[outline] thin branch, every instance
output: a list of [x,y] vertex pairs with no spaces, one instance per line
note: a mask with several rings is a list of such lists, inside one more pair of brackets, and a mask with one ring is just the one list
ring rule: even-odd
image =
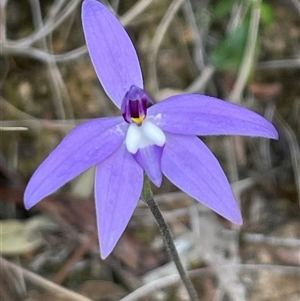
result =
[[15,272],[19,272],[21,271],[26,279],[30,281],[36,285],[46,290],[55,294],[61,294],[69,300],[72,301],[92,301],[92,300],[79,294],[75,292],[65,288],[50,281],[32,272],[5,259],[1,257],[0,258],[0,265],[2,269],[9,269]]
[[[170,286],[175,284],[181,279],[178,274],[170,275],[158,279],[144,285],[140,287],[119,301],[135,301],[141,298],[145,298],[147,295],[156,291]],[[229,264],[225,265],[220,265],[219,268],[223,270],[236,270],[245,272],[246,271],[250,273],[254,271],[258,271],[262,269],[267,271],[276,272],[280,272],[284,273],[288,275],[298,275],[299,271],[299,267],[283,266],[279,265],[257,264]],[[191,277],[212,275],[214,273],[213,268],[209,267],[203,267],[205,268],[196,269],[189,272],[189,274]]]
[[297,140],[297,138],[294,132],[285,120],[277,113],[275,113],[274,117],[275,123],[276,121],[279,126],[281,131],[284,135],[288,142],[288,146],[290,151],[291,163],[295,179],[295,182],[298,195],[298,202],[300,206],[300,149]]
[[167,10],[166,14],[165,15],[158,26],[156,33],[152,41],[150,48],[150,54],[151,52],[150,61],[150,70],[149,68],[150,77],[151,81],[149,82],[153,85],[152,90],[154,90],[155,95],[158,90],[157,78],[156,69],[156,61],[158,50],[159,49],[162,42],[163,38],[175,15],[180,8],[183,4],[185,0],[173,0],[173,1]]
[[136,3],[133,7],[120,18],[121,23],[125,26],[127,25],[145,10],[153,1],[154,0],[140,0],[140,1]]
[[175,246],[174,241],[169,228],[164,219],[157,205],[152,197],[147,199],[142,200],[145,201],[152,213],[155,218],[160,230],[170,256],[174,262],[179,273],[181,279],[190,297],[190,301],[197,301],[198,297],[194,287],[185,270],[180,259],[179,255]]
[[239,69],[239,73],[233,89],[229,97],[229,100],[234,103],[239,103],[243,91],[246,85],[251,69],[254,58],[259,26],[260,16],[260,8],[259,6],[260,0],[257,0],[257,5],[253,5],[254,7],[251,14],[251,19],[247,43],[245,47],[245,51],[242,62]]

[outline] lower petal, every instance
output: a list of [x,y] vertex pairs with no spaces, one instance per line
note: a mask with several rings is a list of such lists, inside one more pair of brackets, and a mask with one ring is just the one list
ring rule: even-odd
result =
[[131,217],[140,197],[143,183],[143,170],[127,150],[125,144],[122,144],[118,150],[111,156],[96,167],[95,184],[95,195],[98,232],[100,244],[101,258],[104,259],[110,254],[124,231]]
[[184,136],[166,133],[167,141],[162,156],[162,171],[170,181],[183,191],[190,195],[233,223],[242,224],[242,218],[231,188],[229,183],[218,161],[207,147],[199,138],[192,136]]
[[137,151],[137,153],[133,155],[136,160],[144,170],[151,181],[158,187],[160,186],[162,181],[161,162],[161,157],[163,149],[164,148],[156,145],[152,145],[147,147],[141,148]]

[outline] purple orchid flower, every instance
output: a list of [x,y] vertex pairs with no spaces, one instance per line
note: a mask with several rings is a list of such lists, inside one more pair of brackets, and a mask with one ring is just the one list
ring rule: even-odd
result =
[[123,117],[112,117],[95,119],[80,125],[67,135],[63,140],[34,173],[25,191],[25,205],[28,209],[72,179],[92,166],[96,166],[95,183],[95,194],[98,231],[100,243],[101,256],[104,260],[113,250],[129,221],[141,195],[144,171],[156,186],[160,187],[163,174],[179,188],[233,223],[242,224],[242,218],[229,183],[218,161],[197,135],[233,135],[256,136],[278,139],[277,131],[271,123],[259,115],[245,108],[212,97],[195,94],[185,94],[170,97],[154,105],[150,97],[143,89],[143,80],[137,54],[127,33],[114,15],[103,5],[95,0],[84,0],[82,7],[83,28],[89,53],[97,74],[107,94],[115,104],[121,110]]

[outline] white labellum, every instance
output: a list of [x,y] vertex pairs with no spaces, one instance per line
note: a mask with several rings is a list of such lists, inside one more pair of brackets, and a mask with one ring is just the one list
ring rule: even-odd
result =
[[130,153],[134,154],[140,149],[149,146],[153,145],[162,146],[166,143],[166,137],[163,131],[157,126],[149,121],[145,120],[140,126],[134,123],[130,124],[127,132],[125,142],[127,149]]

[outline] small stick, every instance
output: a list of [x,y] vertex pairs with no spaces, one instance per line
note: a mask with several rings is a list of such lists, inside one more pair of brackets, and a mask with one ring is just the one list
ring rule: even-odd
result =
[[56,294],[61,294],[66,297],[71,301],[92,301],[92,300],[75,292],[65,288],[50,281],[24,268],[6,260],[6,259],[0,257],[0,264],[1,268],[11,269],[12,271],[17,272],[21,271],[23,273],[24,277],[31,281],[33,283],[50,292],[52,292]]
[[175,264],[181,279],[190,297],[191,301],[199,301],[197,294],[193,285],[187,274],[187,273],[183,266],[176,248],[174,242],[171,232],[162,215],[156,203],[153,198],[149,180],[146,175],[144,178],[144,183],[142,195],[142,200],[147,204],[153,215],[158,225],[162,235],[165,243],[167,247],[168,252]]

